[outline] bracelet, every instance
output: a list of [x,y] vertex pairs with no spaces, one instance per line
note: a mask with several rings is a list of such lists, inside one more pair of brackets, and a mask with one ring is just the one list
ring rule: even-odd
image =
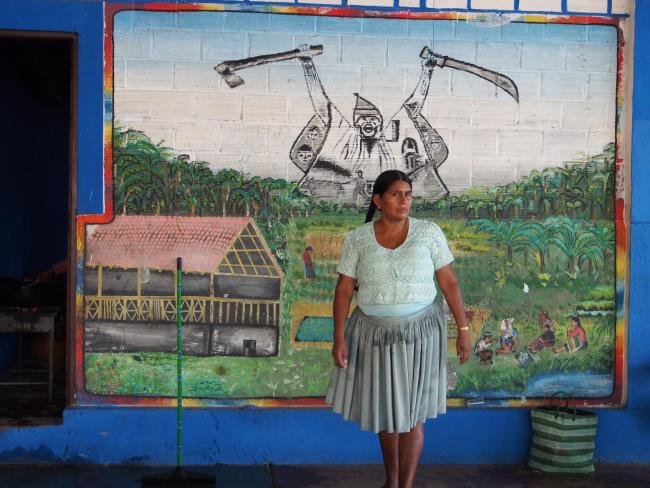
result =
[[461,331],[465,331],[469,330],[469,326],[462,326],[464,327],[460,327],[457,329]]

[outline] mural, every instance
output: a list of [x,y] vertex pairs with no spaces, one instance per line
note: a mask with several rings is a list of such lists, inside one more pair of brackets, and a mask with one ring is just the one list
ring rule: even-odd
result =
[[177,255],[187,256],[182,277],[183,291],[184,354],[200,356],[277,356],[282,272],[251,218],[222,217],[202,218],[163,216],[131,216],[121,215],[108,225],[87,227],[87,256],[85,268],[85,350],[89,352],[173,352],[176,333],[171,325],[176,324],[176,271],[170,264]]
[[[619,38],[614,20],[571,18],[573,23],[528,23],[526,19],[491,27],[438,14],[425,18],[330,17],[256,12],[180,11],[157,4],[154,12],[111,6],[107,31],[113,116],[106,147],[112,167],[114,219],[85,227],[83,308],[82,387],[92,401],[158,403],[175,394],[174,265],[177,255],[184,258],[184,332],[187,336],[185,395],[217,404],[320,405],[329,378],[332,331],[331,307],[338,259],[345,233],[361,224],[374,177],[387,168],[401,169],[415,178],[413,215],[438,222],[449,239],[465,297],[475,356],[462,366],[450,355],[450,404],[529,405],[562,389],[586,404],[617,404],[623,400],[623,348],[616,313],[623,306],[616,296],[617,222],[623,187],[617,175],[616,118]],[[456,327],[449,313],[449,343],[455,341]]]
[[[375,178],[382,172],[391,169],[398,169],[408,174],[414,182],[423,180],[423,194],[432,199],[450,193],[436,170],[447,159],[448,148],[440,135],[422,114],[434,69],[446,67],[464,71],[488,80],[518,100],[518,91],[515,83],[507,76],[461,61],[434,53],[427,45],[423,47],[419,55],[422,60],[420,77],[412,92],[403,103],[399,111],[384,124],[384,118],[376,105],[355,93],[356,100],[351,123],[329,98],[319,78],[313,57],[323,53],[323,45],[302,45],[297,49],[281,53],[256,56],[240,60],[221,62],[215,69],[231,89],[243,84],[244,80],[233,72],[269,63],[298,59],[301,63],[314,114],[292,145],[289,158],[304,174],[298,185],[311,196],[363,205],[369,203]],[[403,122],[406,117],[412,123],[410,130]],[[419,153],[417,138],[425,152]],[[336,141],[327,145],[327,140]]]

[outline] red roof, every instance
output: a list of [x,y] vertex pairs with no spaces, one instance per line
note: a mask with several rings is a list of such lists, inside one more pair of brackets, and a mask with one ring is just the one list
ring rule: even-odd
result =
[[235,239],[252,219],[248,217],[204,217],[182,216],[131,216],[119,215],[109,224],[87,226],[86,258],[86,266],[106,266],[132,268],[143,267],[158,269],[175,269],[177,257],[182,257],[183,270],[197,272],[214,272]]

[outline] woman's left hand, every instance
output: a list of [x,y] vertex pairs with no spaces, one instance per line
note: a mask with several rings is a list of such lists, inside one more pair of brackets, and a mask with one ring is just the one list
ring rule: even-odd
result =
[[457,338],[456,345],[457,355],[460,364],[464,364],[469,358],[471,353],[471,347],[469,335],[466,331],[464,332],[460,332]]

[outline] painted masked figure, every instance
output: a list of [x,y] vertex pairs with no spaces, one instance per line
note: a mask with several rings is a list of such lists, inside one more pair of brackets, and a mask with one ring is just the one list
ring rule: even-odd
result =
[[[428,91],[436,59],[432,58],[423,59],[421,74],[415,89],[395,115],[387,122],[377,107],[369,100],[356,93],[356,102],[350,122],[331,101],[321,83],[308,48],[304,45],[301,49],[304,55],[299,57],[304,71],[307,86],[315,114],[296,139],[290,152],[291,161],[305,173],[299,183],[315,197],[342,200],[364,206],[370,197],[372,185],[377,175],[388,169],[398,169],[409,174],[414,181],[424,186],[422,193],[433,199],[446,195],[448,191],[437,170],[447,157],[448,149],[441,137],[421,113]],[[307,160],[300,155],[308,146],[313,156]],[[418,138],[424,150],[424,154],[419,153]]]
[[420,53],[421,71],[416,86],[394,115],[387,120],[372,101],[355,92],[356,100],[351,119],[347,118],[332,102],[326,93],[313,62],[313,57],[323,53],[323,47],[302,45],[299,49],[219,63],[215,69],[232,89],[245,82],[235,71],[267,63],[297,59],[301,62],[314,114],[295,140],[290,150],[289,158],[304,174],[298,183],[314,197],[361,205],[365,205],[370,198],[373,181],[382,172],[391,169],[398,169],[408,174],[414,183],[414,191],[432,201],[448,194],[448,190],[437,170],[448,156],[448,148],[440,135],[422,114],[434,69],[447,67],[468,72],[489,81],[505,91],[518,101],[518,91],[514,82],[504,75],[475,65],[437,54],[425,46]]

